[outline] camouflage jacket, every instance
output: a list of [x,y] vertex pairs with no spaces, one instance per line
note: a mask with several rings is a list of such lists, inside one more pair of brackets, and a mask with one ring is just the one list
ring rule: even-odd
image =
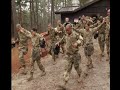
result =
[[18,31],[20,32],[18,32],[19,40],[19,47],[27,47],[28,43],[28,41],[29,37],[27,35],[31,33],[27,32],[27,30],[23,28],[21,28],[25,31],[23,32]]
[[33,48],[37,48],[38,47],[39,49],[40,45],[41,38],[43,38],[40,34],[36,33],[34,34],[36,35],[32,36],[31,32],[26,30],[25,29],[23,33],[27,36],[27,37],[31,39]]
[[65,31],[64,27],[57,25],[56,29],[57,27],[57,33],[60,38],[61,38],[65,35]]
[[50,37],[51,42],[55,42],[57,39],[57,33],[53,27],[52,29],[48,29],[48,33]]
[[110,23],[108,24],[106,24],[106,30],[105,31],[106,37],[107,39],[110,35]]
[[[79,37],[78,33],[77,35],[76,32],[73,31],[71,35],[68,35],[68,33],[65,37],[66,42],[65,46],[66,52],[67,55],[71,54],[70,55],[77,53],[78,53],[79,49],[80,42]],[[74,47],[73,44],[76,43],[79,45],[76,47]]]
[[86,29],[76,29],[75,31],[79,33],[82,33],[83,35],[84,45],[93,43],[93,42],[92,38],[95,33],[99,30],[102,30],[100,28],[102,27],[104,23],[101,23],[101,24],[94,28],[90,28],[88,32]]

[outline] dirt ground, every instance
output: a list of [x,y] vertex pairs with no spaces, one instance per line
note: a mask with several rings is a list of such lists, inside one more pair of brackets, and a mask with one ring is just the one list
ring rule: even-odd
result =
[[[12,51],[12,90],[61,90],[57,87],[60,85],[63,85],[63,77],[64,69],[66,62],[65,56],[62,54],[60,54],[58,59],[57,60],[57,64],[55,65],[53,65],[53,63],[52,59],[50,55],[44,56],[46,57],[41,58],[41,61],[44,66],[46,70],[46,75],[42,77],[40,77],[41,72],[38,68],[36,62],[35,65],[34,78],[32,81],[28,82],[27,79],[30,75],[29,74],[30,67],[29,67],[30,49],[29,50],[28,54],[25,56],[28,68],[27,66],[28,73],[26,74],[28,75],[20,75],[18,72],[18,68],[19,64],[18,59],[18,52],[16,48],[15,47]],[[93,56],[92,56],[94,68],[90,71],[88,76],[83,80],[83,84],[78,83],[77,80],[78,77],[76,72],[74,68],[72,68],[72,72],[71,72],[69,81],[67,85],[66,86],[66,90],[110,90],[110,83],[109,72],[110,70],[109,63],[110,62],[106,61],[106,49],[105,51],[105,55],[100,62],[100,55],[99,57],[100,52],[99,47],[97,40],[94,40],[94,48],[95,48]],[[81,60],[80,67],[81,67],[83,72],[85,71],[86,67],[87,60],[84,54],[84,51],[82,47],[80,47]]]

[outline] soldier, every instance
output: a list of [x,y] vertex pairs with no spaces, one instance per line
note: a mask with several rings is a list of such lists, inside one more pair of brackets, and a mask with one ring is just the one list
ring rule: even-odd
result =
[[24,34],[27,32],[22,33],[23,30],[27,31],[23,28],[22,28],[20,24],[17,24],[16,26],[18,34],[19,40],[19,49],[18,47],[19,51],[19,56],[20,66],[21,64],[20,68],[22,68],[22,70],[21,74],[26,74],[26,67],[24,57],[24,55],[26,55],[28,51],[28,41],[27,43],[28,39],[28,37]]
[[69,18],[66,17],[65,19],[65,23],[63,25],[65,28],[67,24],[71,24],[72,25],[69,21]]
[[[84,44],[84,51],[85,55],[88,60],[87,65],[87,71],[92,68],[93,68],[93,66],[91,56],[92,55],[94,51],[93,42],[92,38],[96,31],[97,33],[98,29],[99,31],[100,29],[105,22],[105,20],[103,20],[103,22],[101,24],[94,28],[90,28],[88,23],[87,25],[86,23],[85,28],[86,29],[76,29],[75,31],[79,33],[82,33],[83,34]],[[87,74],[87,73],[86,72],[86,74]]]
[[107,54],[108,56],[106,60],[108,61],[110,56],[109,57],[110,51],[110,8],[107,12],[108,17],[107,15],[106,20],[106,27],[105,34],[106,34],[105,38],[106,44]]
[[52,28],[51,24],[49,24],[48,27],[48,34],[50,37],[50,43],[49,48],[50,48],[49,52],[52,56],[53,62],[54,60],[53,64],[56,64],[56,58],[58,57],[59,49],[59,44],[57,47],[58,50],[55,49],[56,47],[55,43],[60,39],[58,35],[57,34],[57,28]]
[[86,18],[83,14],[81,18],[79,16],[79,23],[78,21],[79,25],[79,27],[78,25],[79,29],[83,29],[84,28],[86,23],[87,23]]
[[28,31],[24,29],[22,29],[21,33],[24,34],[30,38],[31,38],[32,44],[32,51],[31,60],[31,64],[30,77],[29,76],[28,81],[32,80],[33,78],[34,64],[35,60],[36,61],[39,68],[42,72],[41,76],[44,76],[46,74],[45,69],[41,63],[40,58],[40,40],[41,36],[35,32],[37,31],[34,27],[31,32],[32,32],[32,34]]
[[67,24],[66,28],[65,31],[66,29],[66,34],[65,38],[66,42],[65,46],[67,58],[67,62],[68,62],[67,66],[65,67],[64,78],[65,83],[64,84],[66,85],[69,79],[69,75],[70,75],[72,68],[73,64],[75,69],[76,70],[79,77],[80,79],[81,73],[82,72],[80,66],[79,68],[79,64],[81,60],[81,56],[78,52],[79,50],[79,48],[78,48],[80,44],[79,35],[76,35],[76,33],[72,31],[72,28],[71,24]]
[[[98,40],[100,48],[101,53],[100,54],[100,60],[102,56],[103,57],[104,56],[104,52],[105,40],[105,34],[106,24],[104,22],[104,26],[103,24],[101,28],[100,29],[102,30],[98,30]],[[101,16],[100,21],[98,24],[102,23],[103,19],[103,16],[102,18]]]
[[[61,38],[65,35],[65,31],[63,25],[62,25],[60,20],[58,20],[57,23],[57,32],[60,39],[63,39]],[[64,54],[65,51],[64,46],[65,40],[63,40],[60,44],[60,46],[62,50],[63,54]]]

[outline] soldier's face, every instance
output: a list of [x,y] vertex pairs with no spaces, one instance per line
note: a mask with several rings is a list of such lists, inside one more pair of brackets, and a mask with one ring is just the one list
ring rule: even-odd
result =
[[69,18],[66,18],[65,21],[68,22],[69,22]]
[[16,32],[17,30],[19,33],[20,29],[21,28],[16,28]]
[[48,25],[48,29],[51,29],[51,25]]
[[31,32],[34,37],[35,33],[35,32],[33,31]]
[[110,12],[107,12],[107,15],[110,16]]
[[66,25],[66,30],[67,34],[71,34],[72,30],[72,28],[68,25],[67,27]]
[[57,22],[57,24],[60,24],[61,23],[59,19]]
[[66,30],[67,34],[71,34],[71,29],[68,29]]

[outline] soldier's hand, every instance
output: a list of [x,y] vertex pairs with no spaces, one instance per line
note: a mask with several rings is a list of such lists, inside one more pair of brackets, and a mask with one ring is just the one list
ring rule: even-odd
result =
[[19,29],[21,30],[19,31],[23,33],[25,31],[23,29]]
[[103,18],[103,23],[107,22],[106,21],[106,18]]
[[59,47],[59,42],[58,42],[54,45],[58,45]]

